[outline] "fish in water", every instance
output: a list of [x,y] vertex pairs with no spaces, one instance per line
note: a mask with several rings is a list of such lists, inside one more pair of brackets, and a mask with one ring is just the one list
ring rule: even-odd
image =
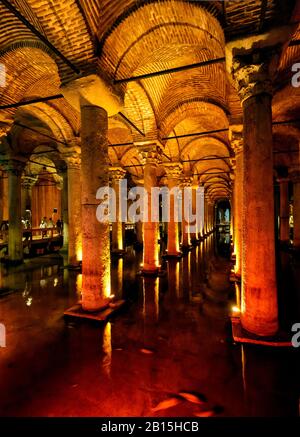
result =
[[152,412],[156,412],[174,407],[175,406],[182,402],[182,401],[183,400],[178,397],[172,397],[160,402],[156,407],[152,408]]
[[154,352],[152,350],[144,348],[143,348],[139,350],[141,351],[140,352],[144,353],[145,354],[153,354]]
[[199,393],[191,392],[179,392],[179,396],[191,403],[197,404],[200,405],[206,402],[207,402],[207,400],[205,396]]

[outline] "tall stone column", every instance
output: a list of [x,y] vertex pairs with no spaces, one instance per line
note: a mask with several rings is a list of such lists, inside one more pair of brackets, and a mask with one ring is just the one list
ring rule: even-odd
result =
[[96,311],[102,308],[108,304],[111,292],[110,275],[110,226],[109,221],[101,222],[97,220],[96,212],[99,202],[96,198],[96,194],[99,188],[109,187],[109,171],[108,148],[107,134],[108,126],[108,115],[105,109],[100,107],[86,104],[82,104],[81,109],[82,130],[81,135],[82,183],[82,222],[83,226],[82,263],[83,284],[82,285],[82,306],[85,311]]
[[[195,176],[192,182],[192,212],[195,217],[196,214],[196,194],[198,186],[198,182],[196,178]],[[190,238],[192,243],[195,244],[198,242],[198,235],[197,231],[199,226],[198,218],[196,215],[196,221],[195,223],[191,223],[191,226],[195,228],[196,230],[196,232],[191,232],[190,234]]]
[[288,243],[289,241],[289,185],[289,178],[280,178],[278,179],[280,191],[280,215],[279,234],[279,238],[282,243]]
[[168,225],[168,235],[167,252],[167,256],[176,257],[181,255],[179,244],[179,234],[178,217],[176,217],[176,208],[178,216],[179,210],[178,199],[176,198],[176,194],[173,189],[180,188],[180,178],[182,174],[182,165],[178,163],[166,163],[165,166],[166,173],[167,175],[168,187],[170,191],[170,217]]
[[68,252],[69,242],[69,228],[68,207],[68,172],[67,167],[60,171],[60,175],[62,178],[62,183],[61,204],[61,216],[63,223],[63,250],[64,252]]
[[234,191],[234,242],[235,264],[234,272],[236,277],[239,278],[241,277],[242,267],[242,225],[243,203],[243,135],[242,126],[238,127],[232,127],[230,133],[230,139],[232,147],[235,153],[235,168]]
[[0,224],[1,224],[3,220],[4,206],[4,186],[3,181],[4,175],[3,177],[3,172],[4,171],[0,170]]
[[274,198],[273,177],[272,109],[272,87],[269,69],[269,58],[270,48],[266,52],[258,51],[253,54],[249,53],[247,57],[235,56],[233,64],[233,73],[242,103],[244,119],[243,190],[243,211],[242,234],[243,245],[242,266],[242,297],[241,320],[242,326],[247,330],[259,336],[272,336],[278,331],[278,308],[275,266]]
[[292,169],[290,173],[291,179],[293,183],[293,239],[293,245],[298,251],[300,248],[300,169],[295,168],[297,169]]
[[182,248],[185,252],[187,249],[188,251],[191,246],[190,224],[186,219],[185,214],[184,207],[185,209],[185,188],[187,189],[191,189],[192,185],[192,181],[190,177],[184,177],[181,179],[182,197],[182,227],[181,242]]
[[[82,187],[81,170],[80,141],[79,139],[73,139],[70,149],[65,148],[62,155],[67,165],[67,176],[68,180],[66,184],[64,180],[64,190],[63,198],[66,194],[66,188],[68,191],[68,226],[64,227],[64,233],[67,229],[68,247],[68,263],[70,267],[75,267],[79,265],[82,259],[82,220],[81,201]],[[64,213],[66,216],[66,212],[64,209]]]
[[148,147],[144,147],[141,151],[144,165],[144,188],[147,193],[148,213],[148,220],[144,222],[143,230],[144,236],[143,259],[143,263],[142,272],[145,274],[156,274],[159,270],[159,247],[158,243],[159,235],[159,223],[155,222],[151,220],[151,214],[152,210],[151,205],[151,188],[156,187],[157,185],[157,168],[159,161],[159,156],[158,149],[153,145]]
[[21,220],[21,180],[24,164],[16,160],[8,160],[6,167],[8,175],[8,181],[9,193],[8,197],[9,207],[9,221],[8,244],[8,256],[10,264],[19,264],[23,262],[23,228]]
[[112,252],[118,254],[122,254],[125,248],[124,243],[124,228],[125,224],[122,220],[123,213],[122,209],[122,201],[120,205],[119,199],[120,193],[120,181],[126,176],[126,171],[121,167],[110,167],[109,171],[110,171],[111,186],[114,190],[116,197],[116,221],[112,223]]
[[28,211],[32,211],[32,189],[36,182],[37,182],[38,178],[39,177],[35,176],[23,175],[22,178],[21,182],[22,190],[21,199],[22,203],[22,207],[21,214],[22,212],[22,217],[26,218],[26,212]]

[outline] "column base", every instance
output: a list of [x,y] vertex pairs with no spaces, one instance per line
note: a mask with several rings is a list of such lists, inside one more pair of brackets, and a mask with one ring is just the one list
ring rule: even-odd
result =
[[79,302],[64,312],[64,316],[79,319],[83,319],[96,321],[101,322],[106,322],[110,318],[125,304],[125,300],[121,300],[113,302],[108,304],[102,308],[94,312],[90,312],[83,310],[82,306]]
[[180,259],[183,255],[183,253],[182,252],[178,252],[172,253],[167,252],[162,255],[162,257],[165,259]]
[[112,255],[116,257],[123,257],[126,252],[126,250],[122,249],[124,250],[120,249],[115,249],[111,251],[111,255]]
[[239,317],[233,316],[231,318],[232,330],[233,339],[237,343],[248,344],[252,344],[264,346],[275,347],[293,347],[291,341],[291,335],[287,333],[279,333],[274,336],[270,337],[261,337],[251,333],[247,331],[242,327],[241,322]]
[[232,282],[236,282],[240,283],[241,281],[241,275],[234,273],[236,272],[231,272],[230,275],[229,279],[231,283]]
[[64,267],[65,268],[71,271],[81,271],[82,269],[82,264],[81,262],[78,264],[69,264]]
[[159,267],[154,267],[156,268],[142,268],[138,273],[139,275],[144,276],[149,276],[156,277],[158,276],[160,271]]
[[183,254],[187,254],[186,253],[192,250],[193,246],[190,244],[191,245],[181,246],[181,250]]

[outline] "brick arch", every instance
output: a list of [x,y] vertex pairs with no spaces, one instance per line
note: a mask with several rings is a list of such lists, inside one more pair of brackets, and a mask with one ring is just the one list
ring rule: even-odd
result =
[[28,114],[42,121],[49,129],[57,140],[65,142],[71,141],[74,136],[74,132],[72,128],[68,122],[64,117],[59,111],[48,104],[40,102],[41,103],[36,103],[19,110],[19,113]]
[[[42,77],[47,77],[53,80],[58,77],[57,65],[51,56],[39,47],[29,47],[23,46],[17,49],[5,52],[0,58],[0,62],[4,64],[6,68],[6,82],[5,86],[0,88],[0,97],[2,104],[11,104],[22,100],[27,95],[28,89],[32,86]],[[41,88],[39,94],[40,97],[46,96],[48,92],[46,88]],[[8,109],[6,112],[11,115],[16,111],[13,109]]]
[[172,136],[171,132],[181,123],[186,120],[198,117],[198,127],[202,127],[203,130],[213,130],[217,128],[220,129],[224,128],[224,129],[228,128],[229,124],[227,116],[224,109],[214,103],[206,101],[202,99],[194,99],[190,101],[182,101],[178,103],[176,107],[162,122],[160,126],[161,137],[165,137]]
[[[209,13],[204,9],[194,4],[179,0],[177,1],[169,1],[145,3],[135,10],[132,10],[131,14],[115,28],[105,40],[103,47],[100,65],[108,71],[115,77],[123,77],[136,71],[140,66],[145,64],[145,60],[158,49],[169,44],[187,44],[204,45],[203,42],[208,43],[204,35],[209,35],[209,39],[214,41],[219,47],[220,54],[224,48],[224,38],[223,31],[218,21]],[[155,38],[153,32],[158,34],[160,38]],[[138,27],[135,23],[139,23]]]
[[[156,118],[151,100],[149,95],[140,83],[129,83],[125,97],[125,104],[126,112],[131,120],[142,130],[148,138],[157,137],[157,123]],[[136,136],[136,131],[132,131],[133,135]],[[135,138],[139,140],[139,137]]]
[[[205,9],[189,2],[179,0],[175,1],[154,2],[147,3],[136,9],[121,22],[116,27],[105,40],[99,63],[99,68],[112,78],[116,79],[176,67],[190,63],[200,62],[211,58],[224,56],[225,44],[223,31],[218,21]],[[191,71],[184,74],[171,74],[149,78],[141,82],[146,93],[150,96],[157,123],[160,125],[176,106],[178,99],[185,95],[187,100],[208,98],[209,94],[213,94],[220,105],[226,106],[226,75],[223,67],[212,65],[204,68]],[[123,84],[122,88],[125,95],[130,85]],[[203,85],[205,81],[207,85],[207,90]],[[219,78],[213,81],[214,76]]]

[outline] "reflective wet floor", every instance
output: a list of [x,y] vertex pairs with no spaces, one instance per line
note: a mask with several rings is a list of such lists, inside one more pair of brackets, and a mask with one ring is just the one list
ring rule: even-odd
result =
[[[64,321],[63,311],[77,301],[80,295],[81,274],[63,269],[63,257],[53,256],[32,259],[23,266],[8,273],[2,265],[0,281],[0,322],[5,324],[7,332],[6,348],[0,348],[0,416],[190,416],[202,414],[218,406],[218,413],[223,416],[299,416],[300,376],[299,353],[297,349],[276,349],[237,345],[232,342],[229,314],[236,301],[235,287],[228,280],[230,268],[228,238],[211,236],[179,261],[171,260],[162,264],[165,275],[156,279],[136,275],[140,268],[141,254],[129,246],[125,259],[115,259],[112,263],[112,288],[115,295],[126,299],[126,307],[105,326],[83,321]],[[299,262],[287,255],[288,259],[280,260],[282,267],[280,285],[288,284],[288,297],[285,292],[286,309],[281,316],[288,326],[296,316],[300,321],[299,300]],[[178,394],[183,392],[195,394],[201,400],[201,404],[178,398]]]

